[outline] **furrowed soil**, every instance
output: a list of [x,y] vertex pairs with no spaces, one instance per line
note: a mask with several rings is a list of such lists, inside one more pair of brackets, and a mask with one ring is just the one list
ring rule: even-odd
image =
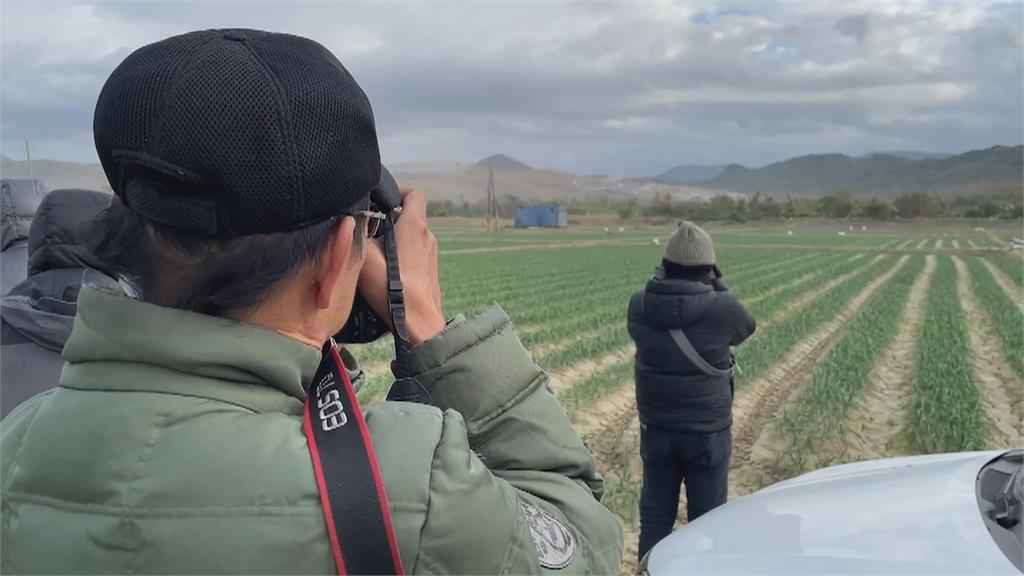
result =
[[983,403],[991,423],[990,436],[990,447],[994,449],[1020,445],[1022,440],[1022,422],[1013,413],[1011,396],[1018,392],[1021,384],[1016,374],[1005,358],[1001,340],[991,327],[991,322],[986,311],[972,292],[966,264],[955,255],[953,259],[957,272],[957,291],[967,319],[968,342],[972,355],[972,363],[976,382],[982,387]]
[[926,298],[936,265],[935,255],[927,255],[924,269],[912,286],[893,343],[876,363],[871,372],[870,387],[857,405],[852,409],[846,425],[847,431],[845,461],[857,461],[889,457],[907,453],[905,442],[900,439],[907,425],[907,413],[915,370],[915,361],[924,318]]
[[[768,318],[765,322],[760,323],[759,327],[762,331],[778,319],[789,316],[805,308],[826,293],[838,286],[885,257],[885,254],[879,254],[869,261],[869,262],[835,278],[816,288],[805,293],[800,297],[787,305],[784,309]],[[864,254],[858,254],[857,257],[849,259],[851,263],[864,256]],[[754,337],[758,337],[756,332]]]
[[[743,299],[743,304],[748,307],[767,298],[775,296],[777,294],[790,290],[806,281],[810,278],[816,275],[819,271],[812,271],[796,278],[784,284],[771,289],[759,295],[752,297]],[[846,260],[847,263],[852,263],[864,257],[866,255],[862,253],[853,256]]]
[[798,344],[779,362],[759,378],[740,389],[737,393],[733,410],[733,449],[729,491],[730,499],[753,492],[775,480],[774,464],[786,446],[780,434],[773,432],[766,434],[768,426],[780,413],[782,408],[800,387],[807,383],[817,360],[825,355],[849,322],[862,310],[869,300],[906,262],[909,257],[905,255],[889,270],[868,284],[846,307],[836,318]]
[[1000,287],[1022,312],[1024,312],[1024,292],[1000,269],[991,263],[988,259],[982,258],[981,260],[993,276]]
[[628,360],[635,350],[634,346],[631,344],[625,347],[613,351],[599,358],[584,359],[560,370],[549,372],[550,386],[556,395],[569,389],[579,381],[591,375],[612,365]]
[[985,233],[988,238],[990,242],[997,246],[1004,247],[1008,246],[1008,243],[1003,240],[991,230],[987,230]]

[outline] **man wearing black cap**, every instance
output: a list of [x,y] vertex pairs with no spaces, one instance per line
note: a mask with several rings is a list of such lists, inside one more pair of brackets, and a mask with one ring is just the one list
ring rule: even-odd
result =
[[[312,428],[369,430],[371,461],[395,559],[394,572],[417,573],[612,573],[618,569],[622,545],[619,523],[598,503],[603,484],[588,453],[501,309],[496,306],[473,318],[443,319],[438,281],[436,241],[426,225],[426,197],[414,190],[401,190],[402,212],[394,230],[404,286],[409,353],[393,366],[396,377],[418,380],[434,404],[381,402],[356,415],[336,411],[319,395],[333,350],[323,344],[347,322],[357,289],[380,316],[387,317],[389,286],[382,244],[365,236],[380,216],[369,210],[369,192],[391,182],[381,167],[372,113],[360,86],[325,48],[305,38],[250,30],[210,30],[178,36],[138,49],[115,70],[99,95],[94,128],[97,151],[119,203],[105,214],[106,241],[99,248],[120,274],[127,293],[83,289],[58,388],[25,402],[3,420],[0,469],[3,485],[0,572],[322,573],[359,571],[344,560],[390,551],[364,550],[347,540],[378,499],[347,499],[351,484],[332,484],[323,463],[335,458],[358,460],[355,452],[317,454],[318,441],[306,440]],[[319,420],[303,420],[307,389],[320,401]],[[346,385],[356,370],[345,354],[348,371],[336,372]]]

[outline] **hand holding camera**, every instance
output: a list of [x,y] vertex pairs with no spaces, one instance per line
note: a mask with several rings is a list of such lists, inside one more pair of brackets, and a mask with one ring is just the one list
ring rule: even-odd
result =
[[[437,241],[428,226],[426,212],[427,199],[421,191],[411,188],[401,188],[401,216],[395,224],[395,237],[400,264],[400,274],[404,288],[405,313],[410,345],[416,346],[438,334],[445,326],[438,272]],[[389,319],[387,262],[382,239],[371,239],[367,242],[365,260],[359,280],[359,292],[379,318]]]

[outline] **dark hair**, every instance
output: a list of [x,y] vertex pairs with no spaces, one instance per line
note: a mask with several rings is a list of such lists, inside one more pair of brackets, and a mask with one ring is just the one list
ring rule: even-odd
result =
[[[226,238],[213,237],[156,223],[129,209],[116,200],[94,222],[97,240],[93,250],[101,258],[110,263],[113,272],[128,281],[144,301],[221,317],[234,317],[259,305],[275,285],[292,275],[303,266],[316,260],[328,244],[341,219],[333,218],[293,231]],[[357,222],[354,244],[355,253],[360,254],[363,248],[363,216],[356,216]]]

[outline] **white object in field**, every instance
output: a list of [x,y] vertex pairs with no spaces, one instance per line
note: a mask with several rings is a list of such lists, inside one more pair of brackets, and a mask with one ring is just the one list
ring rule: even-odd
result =
[[726,504],[683,526],[652,548],[645,570],[652,576],[674,574],[784,574],[801,576],[815,574],[1019,574],[987,530],[976,494],[976,479],[982,468],[1004,451],[990,451],[919,456],[862,462],[826,468],[782,482]]
[[849,231],[853,231],[854,229],[854,228],[851,224],[849,227]]
[[653,240],[653,244],[657,246],[661,245],[660,244],[660,240],[658,238],[654,238]]
[[610,231],[608,227],[604,227],[603,231],[607,234]]
[[862,225],[861,227],[861,231],[865,231],[867,230],[867,226]]
[[624,232],[624,227],[619,227],[618,230],[620,232]]
[[789,236],[793,236],[793,231],[791,230],[787,230],[787,235]]
[[840,236],[845,236],[846,234],[846,232],[844,231],[839,231],[838,234]]

